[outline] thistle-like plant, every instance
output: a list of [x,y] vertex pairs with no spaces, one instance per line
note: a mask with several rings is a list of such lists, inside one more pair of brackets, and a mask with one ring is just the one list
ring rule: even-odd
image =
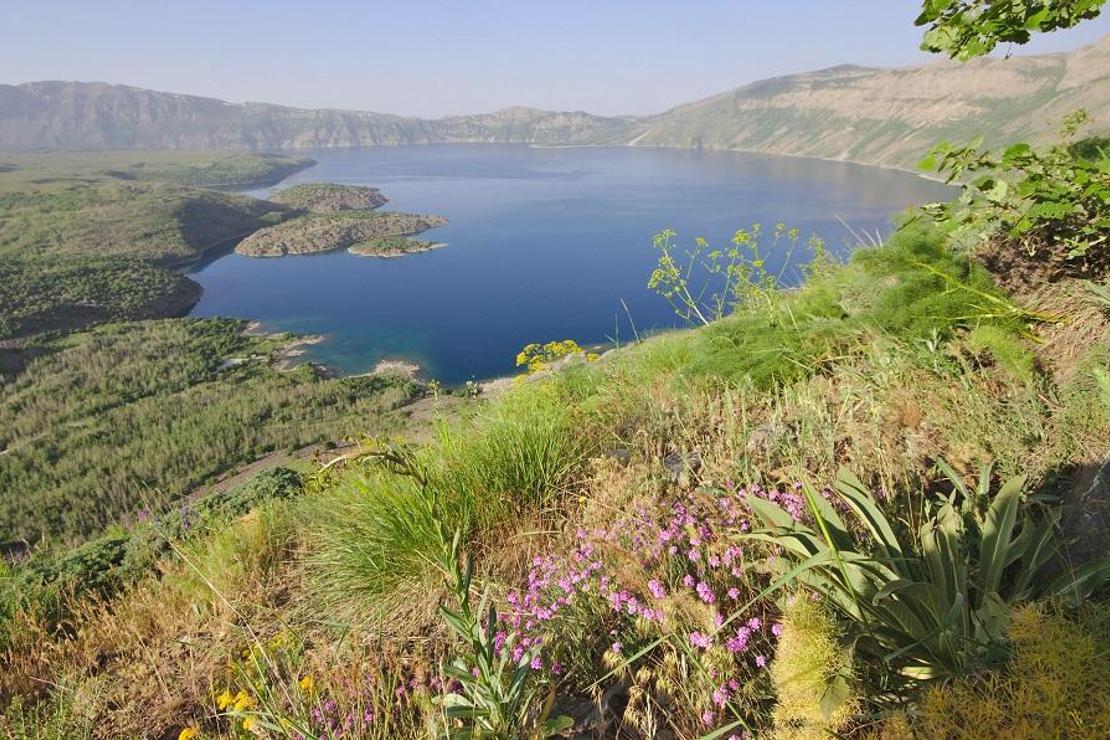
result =
[[[1057,599],[1075,602],[1110,580],[1110,560],[1093,561],[1077,569],[1059,569],[1058,509],[1036,518],[1022,504],[1023,477],[1008,481],[987,505],[990,473],[985,473],[976,492],[958,484],[951,497],[937,502],[919,531],[917,548],[897,532],[866,488],[849,472],[841,471],[834,492],[849,513],[852,528],[830,503],[809,488],[804,493],[815,523],[797,522],[788,512],[768,500],[752,499],[748,504],[763,527],[752,536],[783,547],[788,577],[821,596],[853,624],[857,651],[881,660],[899,686],[913,686],[961,675],[1005,657],[1004,634],[1012,604],[1035,599]],[[866,533],[861,539],[851,535],[853,529]]]

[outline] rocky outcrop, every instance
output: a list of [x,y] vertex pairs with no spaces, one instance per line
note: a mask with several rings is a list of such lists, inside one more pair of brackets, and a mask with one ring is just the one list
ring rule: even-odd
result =
[[376,188],[365,186],[353,186],[328,183],[305,183],[290,187],[270,197],[269,201],[316,213],[334,213],[348,211],[363,211],[375,209],[387,203],[387,198]]
[[402,213],[353,212],[340,214],[308,214],[255,232],[237,245],[236,252],[247,256],[268,257],[313,253],[344,249],[386,237],[396,237],[416,234],[447,223],[447,219],[437,216]]

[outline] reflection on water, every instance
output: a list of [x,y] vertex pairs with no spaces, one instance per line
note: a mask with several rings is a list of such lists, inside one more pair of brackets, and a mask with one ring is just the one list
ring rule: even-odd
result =
[[674,325],[670,306],[646,289],[646,278],[655,262],[651,236],[662,228],[674,228],[684,240],[700,235],[723,245],[735,229],[756,222],[771,224],[781,221],[821,235],[833,248],[846,249],[850,240],[838,217],[857,229],[889,231],[889,216],[910,204],[946,197],[945,187],[906,173],[835,162],[737,153],[627,148],[548,148],[466,145],[311,151],[319,164],[280,185],[319,180],[381,187],[391,202],[384,208],[444,215],[451,223],[425,236],[448,247],[395,259],[375,259],[339,253],[256,260],[231,254],[198,267],[193,277],[206,289],[192,316],[230,315],[261,320],[265,329],[327,334],[327,342],[312,346],[307,356],[346,372],[362,372],[386,357],[418,361],[429,374],[451,384],[510,372],[518,348],[529,342],[573,338],[582,343],[629,338],[631,331],[622,298],[638,330]]

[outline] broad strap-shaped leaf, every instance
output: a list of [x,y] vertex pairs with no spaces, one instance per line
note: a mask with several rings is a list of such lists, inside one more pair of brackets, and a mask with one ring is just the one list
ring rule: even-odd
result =
[[1104,587],[1110,582],[1110,558],[1101,558],[1087,563],[1074,570],[1067,570],[1051,582],[1044,590],[1041,595],[1047,598],[1066,598],[1074,603],[1078,603],[1095,591]]
[[982,527],[977,578],[977,584],[980,598],[988,594],[998,592],[1004,570],[1008,561],[1014,526],[1020,504],[1020,496],[1025,483],[1025,476],[1020,476],[1007,482],[998,493],[987,512]]
[[1044,567],[1054,560],[1059,550],[1058,543],[1060,511],[1056,509],[1050,512],[1036,525],[1027,517],[1012,549],[1021,561],[1020,569],[1007,596],[1008,600],[1012,602],[1035,598],[1043,586],[1038,577]]
[[847,528],[839,515],[827,500],[822,496],[809,484],[805,483],[803,487],[803,491],[810,509],[814,516],[824,523],[826,529],[831,533],[835,546],[839,549],[847,549],[851,547],[852,543],[847,532]]
[[846,468],[841,468],[836,483],[836,491],[870,532],[875,541],[878,554],[889,562],[902,562],[904,556],[900,545],[889,522],[876,504],[872,495],[853,473]]
[[746,505],[756,514],[766,527],[773,529],[777,528],[786,530],[793,529],[796,523],[789,513],[777,505],[767,500],[754,496],[748,496],[745,500]]
[[978,641],[988,643],[995,643],[1001,640],[1009,623],[1010,607],[998,593],[990,593],[983,597],[981,606],[975,610],[974,617],[976,624],[975,636]]
[[[939,591],[944,604],[950,605],[967,594],[968,570],[963,545],[963,519],[950,504],[946,503],[939,508],[936,514],[921,527],[920,536],[923,560],[927,571],[927,578]],[[971,626],[965,621],[965,629]]]

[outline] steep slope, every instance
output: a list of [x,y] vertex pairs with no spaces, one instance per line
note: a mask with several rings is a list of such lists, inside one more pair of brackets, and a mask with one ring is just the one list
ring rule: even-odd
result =
[[649,117],[609,117],[517,107],[490,113],[429,120],[358,111],[301,109],[260,103],[233,104],[218,100],[101,83],[39,82],[0,87],[0,150],[57,149],[200,149],[259,150],[438,143],[521,143],[551,145],[641,145],[735,149],[842,159],[893,166],[910,166],[934,141],[986,133],[991,144],[1054,134],[1065,114],[1082,106],[1095,118],[1095,129],[1110,129],[1110,41],[1110,37],[1074,53],[981,60],[965,64],[946,62],[888,70],[846,66],[764,80]]
[[1096,44],[1069,54],[979,60],[971,63],[940,62],[923,66],[886,70],[846,66],[757,82],[720,95],[678,107],[641,122],[643,129],[632,143],[646,145],[750,150],[782,154],[813,156],[895,166],[910,166],[936,140],[984,134],[990,144],[1055,134],[1065,114],[1084,107],[1102,130],[1110,125],[1110,36]]

